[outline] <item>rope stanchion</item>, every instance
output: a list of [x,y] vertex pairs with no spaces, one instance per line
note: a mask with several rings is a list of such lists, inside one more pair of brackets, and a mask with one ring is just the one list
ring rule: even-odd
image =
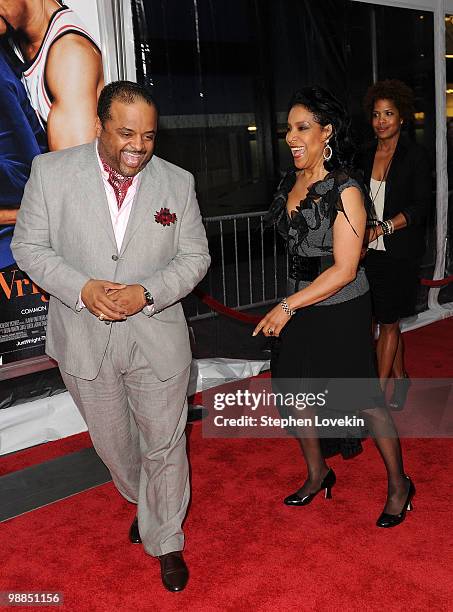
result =
[[194,288],[193,292],[199,299],[211,309],[220,314],[222,314],[242,322],[255,325],[259,323],[263,317],[259,316],[248,315],[242,312],[231,309],[204,292],[198,288]]

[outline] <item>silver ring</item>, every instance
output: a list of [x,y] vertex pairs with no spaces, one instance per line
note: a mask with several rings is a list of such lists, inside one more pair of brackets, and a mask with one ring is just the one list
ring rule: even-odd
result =
[[98,317],[99,320],[102,321],[105,319],[105,316],[102,312]]
[[274,334],[274,330],[271,328],[270,328],[266,331],[268,331],[268,334],[272,336]]

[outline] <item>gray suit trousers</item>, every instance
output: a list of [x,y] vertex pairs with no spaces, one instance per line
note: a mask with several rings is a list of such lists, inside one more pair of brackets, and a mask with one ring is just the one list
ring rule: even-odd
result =
[[86,380],[61,372],[65,384],[87,424],[96,451],[108,468],[116,487],[127,500],[138,504],[138,520],[139,530],[146,553],[156,556],[183,549],[184,537],[181,526],[186,513],[190,495],[189,472],[186,451],[185,428],[187,416],[187,391],[189,375],[189,368],[162,383],[153,372],[152,365],[147,362],[136,343],[130,336],[128,321],[111,323],[111,334],[98,376],[93,380]]

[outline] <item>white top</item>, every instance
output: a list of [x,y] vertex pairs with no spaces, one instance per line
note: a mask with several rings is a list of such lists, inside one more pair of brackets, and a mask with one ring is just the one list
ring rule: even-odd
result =
[[[372,178],[370,180],[370,194],[374,204],[376,214],[379,221],[383,221],[383,216],[385,195],[386,181],[379,181]],[[368,248],[371,248],[377,250],[385,251],[385,247],[384,243],[383,236],[379,236],[377,239],[369,243]]]
[[[56,11],[52,16],[46,33],[39,50],[33,61],[22,74],[22,80],[27,92],[32,106],[37,113],[39,119],[44,129],[45,129],[52,102],[47,86],[45,76],[45,72],[48,54],[53,43],[60,38],[68,33],[77,34],[86,38],[99,48],[98,44],[86,28],[75,12],[69,8],[65,7]],[[16,52],[23,61],[22,55],[16,46]]]

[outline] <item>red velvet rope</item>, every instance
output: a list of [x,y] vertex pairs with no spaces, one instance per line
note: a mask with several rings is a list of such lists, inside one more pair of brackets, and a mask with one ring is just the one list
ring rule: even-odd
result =
[[256,325],[264,317],[260,316],[256,316],[248,315],[242,312],[231,309],[204,292],[197,288],[192,291],[203,303],[216,312],[230,317],[243,322]]
[[[224,315],[242,322],[257,325],[263,317],[251,315],[235,310],[226,306],[198,288],[194,288],[193,292],[198,298],[212,310],[220,314]],[[436,280],[428,279],[421,279],[420,283],[425,286],[437,288],[439,287],[443,287],[453,282],[453,274],[443,279]]]
[[420,282],[422,285],[430,287],[443,287],[453,282],[453,275],[451,275],[443,279],[434,280],[432,279],[421,279]]

